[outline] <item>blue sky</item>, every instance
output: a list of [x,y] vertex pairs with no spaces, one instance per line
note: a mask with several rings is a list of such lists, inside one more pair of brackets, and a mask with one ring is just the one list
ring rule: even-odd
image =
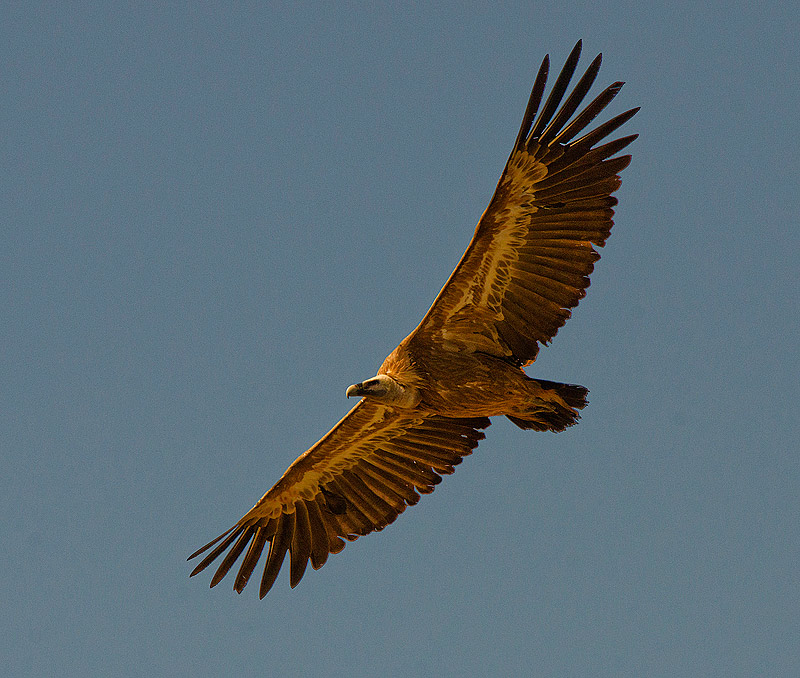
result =
[[[0,200],[0,426],[4,604],[0,656],[11,675],[204,676],[318,675],[753,676],[800,675],[800,520],[798,282],[800,11],[786,3],[495,3],[490,7],[361,4],[39,3],[5,3],[0,13],[0,82],[3,88]],[[419,320],[462,254],[508,157],[539,62],[547,52],[559,68],[577,38],[584,38],[584,67],[599,50],[605,55],[598,83],[628,81],[610,111],[643,108],[625,128],[640,133],[620,191],[616,223],[585,300],[529,372],[534,376],[586,385],[591,402],[578,426],[560,435],[524,432],[498,419],[474,455],[387,530],[356,541],[291,591],[285,571],[263,602],[252,585],[237,597],[227,580],[211,591],[205,574],[190,580],[186,556],[239,518],[294,460],[348,410],[345,387],[370,375]]]

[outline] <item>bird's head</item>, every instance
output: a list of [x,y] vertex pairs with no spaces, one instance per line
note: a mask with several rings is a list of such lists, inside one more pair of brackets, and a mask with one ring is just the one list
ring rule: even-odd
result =
[[363,397],[373,399],[384,403],[401,407],[413,407],[420,401],[420,394],[418,389],[402,385],[394,378],[386,374],[379,374],[374,377],[348,387],[346,393],[346,397]]

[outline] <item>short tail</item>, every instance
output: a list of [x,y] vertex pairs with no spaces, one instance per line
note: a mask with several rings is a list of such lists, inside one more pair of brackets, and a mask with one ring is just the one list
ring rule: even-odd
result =
[[538,379],[532,379],[541,389],[532,405],[530,410],[519,415],[507,415],[508,419],[522,429],[530,430],[559,432],[577,423],[580,417],[578,411],[588,404],[586,397],[589,390],[582,386],[571,384],[566,384]]

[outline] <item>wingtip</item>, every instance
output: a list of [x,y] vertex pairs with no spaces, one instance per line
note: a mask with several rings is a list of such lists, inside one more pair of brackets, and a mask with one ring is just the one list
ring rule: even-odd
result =
[[249,576],[245,576],[240,570],[236,577],[234,581],[233,588],[236,593],[241,594],[247,584],[249,580]]
[[[629,166],[632,160],[632,155],[628,154],[614,159],[618,162],[618,166],[616,170],[617,174],[616,175],[619,179],[619,173],[620,173]],[[621,184],[621,178],[620,181]]]
[[578,39],[571,51],[565,62],[565,65],[573,62],[576,67],[577,63],[580,59],[582,52],[582,39]]
[[206,550],[207,546],[204,546],[199,549],[193,553],[187,558],[187,562],[192,560],[198,556]]

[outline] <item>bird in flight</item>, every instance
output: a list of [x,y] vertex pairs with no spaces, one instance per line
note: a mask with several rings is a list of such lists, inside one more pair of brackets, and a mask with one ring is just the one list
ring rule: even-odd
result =
[[505,416],[522,429],[559,432],[576,423],[588,392],[585,387],[531,378],[523,371],[568,319],[589,285],[589,275],[610,232],[621,171],[630,163],[630,155],[616,156],[637,134],[599,144],[633,116],[637,107],[583,132],[617,94],[624,83],[614,82],[576,114],[600,70],[601,54],[595,58],[567,96],[567,89],[578,63],[582,44],[576,43],[540,111],[549,69],[548,55],[541,64],[513,149],[491,200],[464,255],[420,323],[385,360],[375,376],[348,387],[345,395],[361,399],[325,436],[293,462],[275,485],[231,528],[190,556],[190,560],[208,552],[190,574],[196,575],[225,553],[210,583],[213,588],[244,554],[232,587],[241,593],[268,544],[259,595],[263,598],[273,586],[288,550],[291,588],[299,583],[309,562],[317,570],[349,541],[385,527],[434,487],[477,447],[492,416]]

